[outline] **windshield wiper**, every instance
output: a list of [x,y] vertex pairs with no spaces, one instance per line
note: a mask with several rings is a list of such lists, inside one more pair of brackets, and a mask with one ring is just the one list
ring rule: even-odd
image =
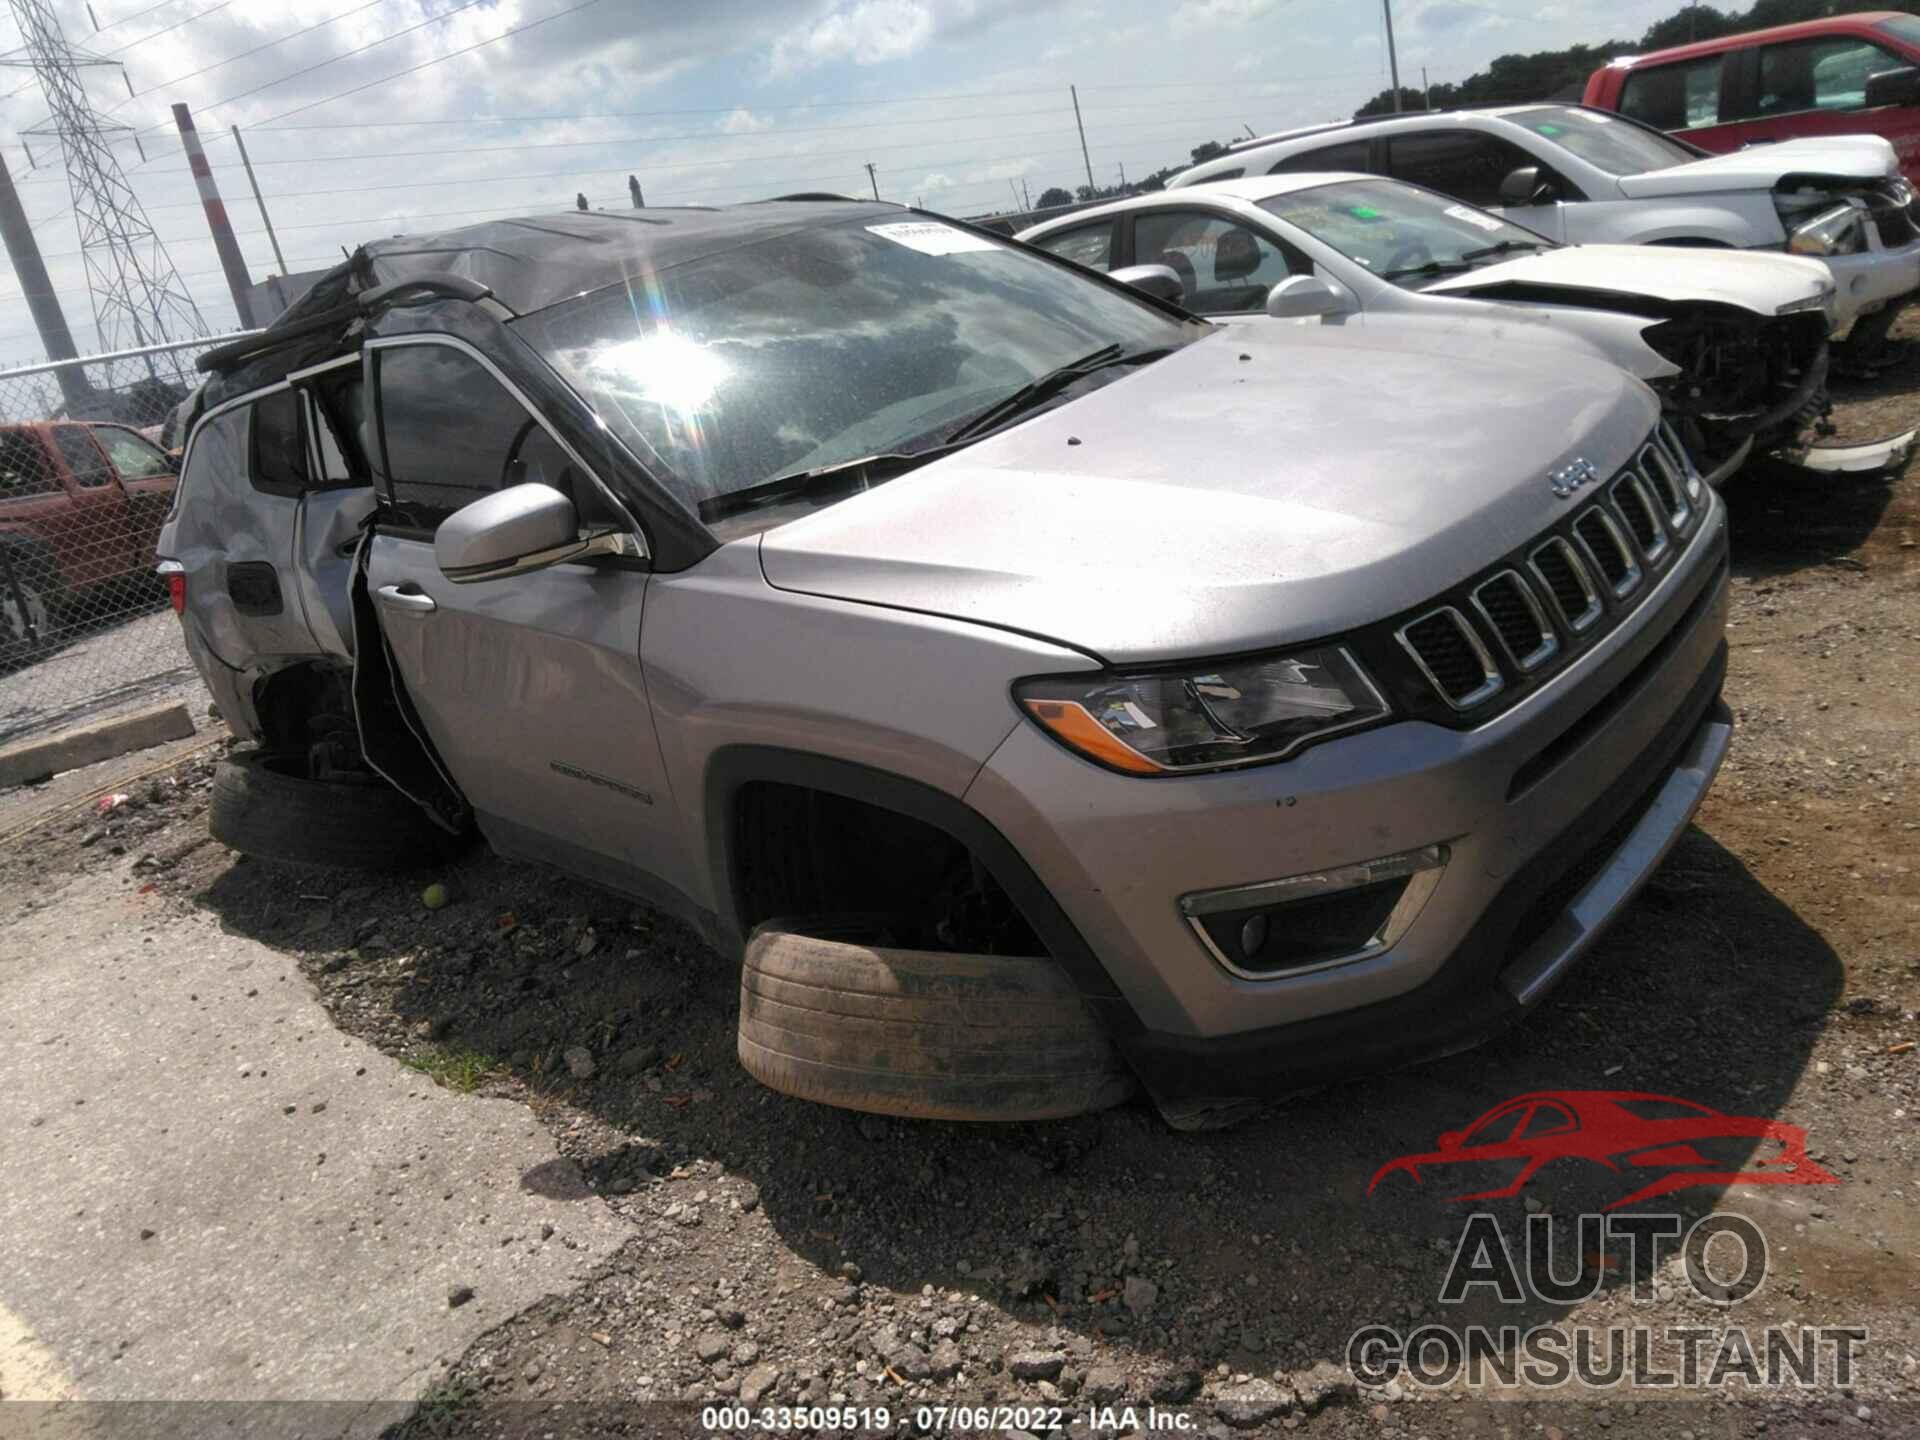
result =
[[1496,256],[1523,251],[1530,251],[1548,248],[1546,242],[1508,239],[1493,245],[1464,252],[1459,258],[1462,262],[1472,262]]
[[1470,264],[1459,261],[1442,262],[1437,260],[1431,260],[1421,265],[1391,270],[1383,273],[1380,278],[1388,281],[1417,276],[1432,277],[1468,271],[1475,268]]
[[1080,379],[1112,366],[1149,362],[1162,357],[1178,347],[1164,346],[1128,351],[1116,343],[1104,347],[1065,365],[1042,374],[948,432],[944,443],[949,445],[982,436],[1023,412],[1044,402]]
[[749,487],[700,500],[696,509],[703,522],[710,522],[795,496],[811,496],[839,491],[856,493],[891,479],[939,457],[953,447],[943,444],[912,452],[884,452],[777,476]]

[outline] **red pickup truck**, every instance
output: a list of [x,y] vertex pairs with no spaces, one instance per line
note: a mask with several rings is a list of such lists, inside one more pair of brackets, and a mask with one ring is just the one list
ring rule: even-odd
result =
[[0,426],[0,661],[17,659],[43,644],[65,611],[85,592],[114,581],[151,579],[157,533],[171,506],[176,478],[176,461],[128,425],[49,420]]
[[1909,180],[1920,184],[1920,15],[1872,10],[1728,36],[1613,61],[1589,76],[1583,99],[1587,105],[1615,111],[1668,132],[1707,151],[1718,154],[1781,140],[1849,134],[1876,134],[1890,141]]

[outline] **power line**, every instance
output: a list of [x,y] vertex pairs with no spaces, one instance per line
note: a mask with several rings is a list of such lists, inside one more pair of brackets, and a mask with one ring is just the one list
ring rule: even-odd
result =
[[159,0],[159,2],[134,13],[110,21],[99,27],[97,33],[103,33],[107,30],[143,17],[177,2],[177,0]]
[[[146,93],[164,89],[196,78],[267,50],[382,4],[387,4],[390,0],[368,0],[365,4],[225,58],[196,70],[146,87]],[[132,96],[113,107],[115,111],[132,102]]]
[[183,27],[207,16],[230,7],[234,0],[219,0],[215,4],[184,19],[142,36],[135,40],[110,51],[103,52],[103,58],[109,58]]

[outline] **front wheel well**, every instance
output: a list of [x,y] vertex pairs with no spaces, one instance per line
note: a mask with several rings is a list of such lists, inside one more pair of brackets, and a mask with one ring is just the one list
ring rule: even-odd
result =
[[886,916],[897,929],[898,942],[916,948],[1014,956],[1044,956],[1048,950],[990,869],[966,844],[935,823],[881,805],[801,784],[756,780],[739,786],[732,799],[733,883],[737,920],[743,934],[764,921],[787,915],[862,914]]

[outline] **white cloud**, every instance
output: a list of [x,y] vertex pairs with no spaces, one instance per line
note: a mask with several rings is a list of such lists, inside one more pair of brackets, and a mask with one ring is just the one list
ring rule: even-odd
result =
[[739,107],[727,114],[718,122],[717,129],[726,134],[753,134],[772,128],[774,121],[756,114],[746,107]]
[[1170,23],[1174,31],[1187,31],[1243,25],[1263,17],[1275,8],[1280,0],[1182,0],[1173,13]]
[[772,53],[772,71],[779,76],[839,61],[871,65],[904,58],[922,49],[933,36],[935,27],[933,12],[922,0],[854,0],[853,4],[837,7],[776,39]]

